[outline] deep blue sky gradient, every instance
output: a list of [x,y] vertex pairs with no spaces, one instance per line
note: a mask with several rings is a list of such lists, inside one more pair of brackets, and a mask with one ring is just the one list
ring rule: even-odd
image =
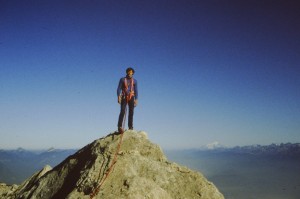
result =
[[139,83],[139,104],[135,111],[135,129],[148,132],[150,139],[165,148],[195,148],[216,141],[228,146],[288,142],[300,142],[300,11],[300,3],[296,1],[263,0],[241,1],[234,0],[190,1],[90,1],[6,1],[0,0],[0,148],[46,148],[50,147],[63,148],[78,148],[115,130],[119,111],[116,95],[116,90],[119,79],[125,75],[125,69],[130,66],[136,69],[135,77]]

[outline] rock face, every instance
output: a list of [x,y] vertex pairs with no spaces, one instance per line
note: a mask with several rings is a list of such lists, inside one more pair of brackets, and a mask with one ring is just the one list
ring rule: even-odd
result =
[[[93,198],[117,199],[197,199],[225,199],[219,190],[200,173],[167,161],[165,156],[159,146],[150,142],[145,132],[126,131],[123,136],[123,141],[117,156],[117,160],[109,174],[97,193]],[[53,169],[46,167],[41,171],[37,173],[17,188],[5,187],[5,198],[31,199],[66,198],[75,199],[80,198],[85,199],[89,199],[102,180],[106,177],[106,173],[112,163],[121,135],[114,133],[93,142],[66,159]]]
[[4,183],[0,183],[0,197],[1,199],[3,198],[7,198],[19,187],[16,185],[7,185]]

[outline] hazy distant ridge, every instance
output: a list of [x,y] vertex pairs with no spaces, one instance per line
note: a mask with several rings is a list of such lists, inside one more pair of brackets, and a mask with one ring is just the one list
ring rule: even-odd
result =
[[219,147],[213,148],[203,148],[199,150],[209,150],[213,152],[224,152],[239,153],[243,154],[243,153],[247,154],[264,155],[274,155],[295,156],[300,156],[300,143],[283,143],[279,144],[261,145],[238,146],[229,148],[230,147],[217,146]]
[[[41,169],[46,164],[50,165],[53,167],[55,166],[67,157],[75,153],[76,149],[70,149],[66,150],[50,148],[50,149],[37,152],[38,151],[34,151],[26,150],[22,148],[20,148],[13,150],[6,150],[0,149],[0,179],[4,182],[11,184],[12,183],[19,183],[21,182],[30,176],[36,171]],[[228,148],[230,147],[225,147],[217,143],[208,147],[204,147],[200,149],[187,150],[193,152],[203,151],[213,153],[221,153],[240,154],[263,155],[276,155],[290,157],[300,157],[300,143],[286,143],[266,145],[265,146],[261,145],[239,146]]]
[[6,150],[0,149],[0,177],[1,181],[10,184],[17,183],[17,184],[22,182],[38,170],[42,169],[47,164],[53,167],[60,163],[63,160],[70,155],[77,151],[74,149],[56,149],[52,148],[47,150],[35,151],[28,150],[21,148],[13,150]]

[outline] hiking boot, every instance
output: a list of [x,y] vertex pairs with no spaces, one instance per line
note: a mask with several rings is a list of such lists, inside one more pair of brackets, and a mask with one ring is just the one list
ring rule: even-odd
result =
[[118,127],[118,131],[121,135],[124,131],[122,127]]

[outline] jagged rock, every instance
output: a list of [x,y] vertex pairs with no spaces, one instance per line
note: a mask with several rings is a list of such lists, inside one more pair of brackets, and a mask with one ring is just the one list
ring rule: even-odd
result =
[[[142,198],[157,199],[225,199],[219,190],[200,173],[167,161],[167,159],[158,145],[154,144],[149,141],[145,132],[125,131],[122,144],[117,156],[117,161],[110,173],[100,188],[98,194],[93,198],[117,199],[144,199]],[[86,146],[51,170],[49,167],[38,173],[28,180],[23,183],[18,189],[9,194],[9,198],[28,199],[48,199],[52,198],[89,199],[92,194],[106,175],[107,170],[110,166],[120,140],[121,134],[113,133]]]
[[42,169],[42,170],[36,173],[31,177],[23,182],[13,193],[11,193],[9,198],[22,198],[19,196],[23,196],[24,192],[25,193],[38,183],[38,180],[43,176],[49,171],[52,170],[51,166],[47,165]]
[[0,198],[8,198],[10,194],[11,195],[18,187],[18,186],[14,184],[15,185],[8,185],[4,183],[0,183]]

